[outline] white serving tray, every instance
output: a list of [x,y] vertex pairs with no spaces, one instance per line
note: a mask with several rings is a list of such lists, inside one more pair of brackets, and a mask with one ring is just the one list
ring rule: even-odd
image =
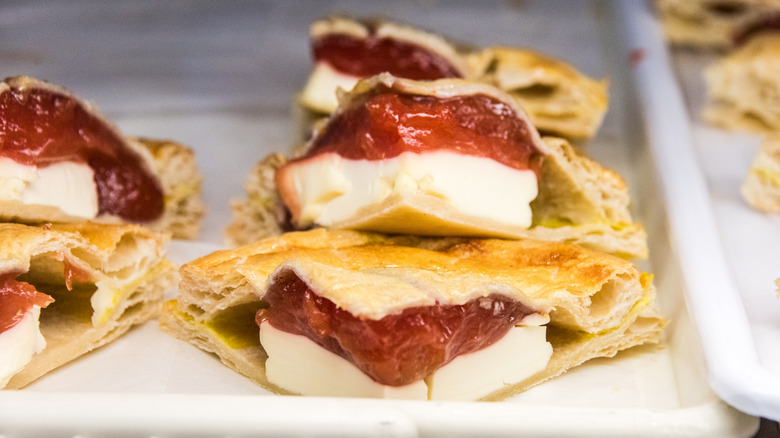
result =
[[[657,130],[656,160],[661,170],[672,235],[686,273],[687,299],[702,342],[709,383],[723,400],[746,412],[780,421],[780,301],[776,293],[775,279],[780,278],[780,217],[760,213],[750,208],[740,195],[740,189],[761,142],[761,136],[744,132],[728,132],[712,127],[702,120],[701,113],[707,101],[707,87],[703,74],[705,67],[719,60],[719,53],[677,49],[670,56],[673,71],[659,71],[658,66],[648,65],[639,66],[636,71],[641,94],[648,103],[646,118]],[[646,31],[654,26],[635,14],[627,13],[634,25]],[[672,107],[668,107],[669,96],[656,90],[668,88],[681,88]],[[650,50],[660,58],[665,56],[662,49],[651,44]],[[691,121],[682,125],[678,120]]]
[[[80,95],[96,101],[126,134],[173,138],[193,147],[206,179],[204,193],[209,209],[201,242],[172,242],[170,256],[180,264],[221,247],[223,230],[230,221],[228,199],[243,196],[242,182],[253,164],[268,152],[289,149],[296,135],[290,115],[291,98],[303,83],[310,67],[306,32],[310,21],[332,12],[390,16],[479,45],[502,44],[528,46],[566,60],[593,76],[611,78],[611,107],[599,136],[584,147],[592,156],[625,176],[631,188],[637,215],[649,232],[652,258],[641,266],[655,275],[660,308],[671,320],[664,345],[635,348],[612,359],[594,360],[504,403],[441,403],[272,396],[222,365],[212,356],[159,332],[154,321],[137,328],[115,342],[47,375],[24,390],[0,392],[0,436],[328,436],[538,436],[649,437],[668,435],[689,437],[750,436],[758,426],[758,419],[729,407],[709,389],[700,342],[682,296],[691,283],[681,274],[688,248],[679,248],[678,227],[659,190],[669,175],[661,161],[659,174],[649,152],[676,138],[656,136],[658,129],[688,129],[685,120],[667,120],[683,108],[675,87],[667,89],[652,76],[635,88],[632,75],[646,68],[666,73],[669,60],[657,55],[661,36],[642,27],[617,25],[626,22],[654,23],[644,2],[619,3],[551,1],[538,0],[518,3],[438,2],[355,2],[154,2],[132,1],[111,4],[70,2],[43,6],[0,4],[0,24],[6,32],[0,42],[0,75],[28,74],[68,86]],[[646,56],[636,71],[629,69],[629,48],[646,47]],[[654,92],[668,96],[667,111],[658,112],[646,95]]]

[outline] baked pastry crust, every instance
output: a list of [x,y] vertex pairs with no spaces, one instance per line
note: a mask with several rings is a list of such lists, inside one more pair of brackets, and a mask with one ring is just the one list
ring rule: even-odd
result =
[[[216,252],[182,266],[179,297],[165,304],[160,320],[161,328],[172,335],[218,355],[225,364],[263,387],[278,393],[288,393],[266,381],[264,367],[265,353],[259,343],[254,317],[270,275],[281,266],[296,266],[312,282],[339,306],[370,318],[397,311],[417,301],[460,302],[498,288],[541,309],[550,309],[549,340],[553,345],[553,358],[546,370],[487,398],[493,400],[505,398],[555,376],[594,357],[611,356],[628,347],[659,340],[665,321],[653,308],[655,290],[650,276],[642,273],[628,261],[574,245],[525,239],[517,240],[451,238],[390,237],[371,233],[317,230],[289,233],[232,250]],[[365,298],[367,284],[376,285],[393,284],[396,297],[392,300]]]
[[725,2],[720,0],[658,0],[657,5],[664,31],[669,41],[677,45],[703,49],[726,50],[734,47],[748,36],[756,27],[760,27],[766,20],[780,14],[780,0],[730,0]]
[[[0,251],[4,256],[0,263],[0,273],[23,273],[18,278],[34,285],[38,290],[54,297],[56,301],[40,311],[40,328],[47,346],[39,353],[35,354],[27,365],[12,377],[5,388],[10,389],[22,388],[52,370],[118,338],[134,326],[158,316],[163,294],[177,280],[177,271],[164,255],[165,237],[136,225],[117,225],[82,223],[35,226],[7,223],[0,224]],[[88,280],[72,283],[72,290],[66,289],[65,264],[89,275]]]
[[[193,150],[174,141],[122,136],[116,127],[101,114],[93,103],[80,101],[90,114],[99,120],[119,137],[126,139],[125,144],[133,153],[141,158],[142,165],[157,179],[164,193],[164,212],[158,220],[142,224],[155,231],[171,233],[174,238],[193,239],[197,237],[200,231],[200,221],[206,209],[202,200],[202,177],[197,166]],[[85,218],[71,215],[54,206],[35,204],[26,204],[18,200],[0,199],[0,220],[32,224],[39,224],[53,222],[82,222]],[[60,94],[66,95],[78,100],[70,91],[60,86],[25,76],[20,76],[7,79],[0,83],[0,92],[12,87],[42,88]],[[102,223],[127,223],[122,219],[112,215],[101,215],[90,220]]]
[[497,46],[468,54],[466,58],[474,70],[479,72],[477,80],[489,83],[516,98],[527,113],[538,130],[544,133],[570,138],[591,138],[597,133],[608,107],[608,80],[593,80],[565,62],[539,53],[529,49]]
[[709,101],[702,114],[705,120],[719,127],[732,130],[746,130],[763,133],[780,131],[780,82],[777,77],[777,73],[780,69],[780,35],[773,33],[765,33],[754,36],[747,44],[724,57],[707,68],[704,73],[708,88]]
[[[391,195],[378,204],[364,207],[353,217],[330,226],[334,228],[376,230],[380,229],[384,232],[407,233],[406,221],[398,219],[414,209],[459,227],[459,235],[488,235],[506,237],[528,237],[546,240],[571,242],[610,253],[633,258],[645,258],[648,252],[645,232],[641,225],[633,221],[630,212],[627,186],[620,176],[588,158],[562,138],[546,137],[541,139],[533,128],[525,113],[515,100],[494,87],[487,84],[455,79],[448,79],[430,82],[403,80],[384,74],[361,81],[352,92],[341,95],[342,107],[347,107],[364,92],[380,85],[396,88],[405,92],[443,97],[473,94],[487,94],[509,104],[531,129],[531,138],[538,150],[545,155],[539,180],[539,195],[531,204],[533,222],[530,228],[511,226],[482,218],[474,218],[454,210],[445,200],[423,194],[411,196]],[[287,161],[282,155],[274,154],[261,162],[253,169],[245,186],[248,196],[246,201],[235,201],[233,205],[233,222],[226,231],[228,241],[232,244],[244,244],[291,229],[280,198],[271,176]],[[436,223],[430,226],[435,231]]]

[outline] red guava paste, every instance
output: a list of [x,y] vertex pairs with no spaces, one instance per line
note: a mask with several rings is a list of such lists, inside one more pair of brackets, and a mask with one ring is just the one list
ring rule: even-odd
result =
[[13,87],[0,95],[0,157],[7,157],[21,164],[42,167],[65,161],[88,164],[93,170],[98,194],[99,214],[112,214],[132,222],[147,222],[159,218],[163,211],[163,192],[155,178],[145,169],[139,156],[127,148],[123,140],[101,120],[90,113],[82,104],[72,97],[45,89],[25,87],[21,89]]
[[[459,355],[470,353],[489,346],[500,339],[525,316],[535,312],[512,298],[497,294],[472,300],[462,305],[437,305],[407,308],[400,313],[386,316],[379,320],[361,319],[338,307],[331,301],[316,294],[291,269],[279,273],[274,279],[264,298],[270,306],[257,312],[256,319],[258,326],[266,320],[277,329],[290,333],[305,336],[324,348],[348,360],[377,382],[385,385],[402,386],[423,379]],[[367,291],[367,293],[381,293],[381,291]]]
[[388,72],[398,77],[417,80],[431,80],[445,78],[461,78],[462,74],[450,61],[424,47],[409,42],[386,37],[378,37],[374,27],[368,27],[369,35],[363,38],[342,34],[329,34],[311,41],[315,61],[326,62],[339,71],[357,77],[369,77],[384,72]]
[[4,274],[0,276],[0,333],[2,333],[18,324],[32,307],[36,305],[43,308],[47,306],[54,301],[52,297],[43,293],[37,291],[34,286],[28,283],[16,280],[16,274]]
[[463,95],[445,98],[424,95],[402,94],[390,89],[377,89],[363,104],[350,107],[334,115],[325,128],[314,140],[307,154],[299,160],[324,153],[333,152],[347,159],[381,160],[395,157],[405,152],[418,153],[445,150],[471,156],[486,157],[513,168],[522,170],[529,169],[539,174],[543,155],[533,143],[530,126],[518,116],[513,107],[495,98],[483,94]]

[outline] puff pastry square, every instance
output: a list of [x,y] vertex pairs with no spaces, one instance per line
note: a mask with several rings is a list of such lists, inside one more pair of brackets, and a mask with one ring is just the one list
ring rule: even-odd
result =
[[[469,284],[488,284],[516,291],[540,308],[549,308],[548,340],[553,346],[552,358],[545,369],[514,385],[508,386],[487,396],[485,400],[500,400],[554,377],[592,358],[614,356],[618,351],[641,344],[659,342],[665,320],[653,308],[655,289],[650,275],[643,273],[626,260],[565,243],[553,243],[527,239],[513,240],[450,238],[389,237],[371,233],[317,230],[289,233],[229,251],[220,251],[186,264],[181,269],[182,280],[178,299],[166,302],[160,321],[163,330],[204,350],[215,353],[225,364],[261,386],[278,393],[290,393],[268,381],[265,372],[266,353],[260,343],[254,315],[263,305],[262,297],[272,273],[282,264],[317,267],[307,271],[309,280],[334,293],[330,296],[345,308],[366,307],[372,312],[388,313],[397,312],[404,298],[390,300],[383,298],[388,292],[395,296],[403,289],[382,290],[382,284],[402,281],[416,293],[434,293],[440,303],[460,300],[464,293],[481,293],[479,287],[463,286]],[[381,274],[383,281],[375,281],[376,274]]]

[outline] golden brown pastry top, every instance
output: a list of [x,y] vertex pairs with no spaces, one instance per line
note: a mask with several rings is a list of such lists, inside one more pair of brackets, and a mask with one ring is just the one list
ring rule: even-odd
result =
[[[551,317],[556,325],[594,332],[619,325],[623,316],[651,286],[649,276],[643,274],[632,264],[622,259],[569,244],[538,241],[528,239],[516,240],[454,238],[424,238],[408,236],[391,237],[377,234],[348,231],[329,231],[318,229],[313,231],[289,233],[230,251],[219,251],[184,265],[181,270],[180,306],[199,306],[202,319],[208,319],[210,315],[237,303],[255,300],[266,286],[269,275],[280,265],[287,262],[293,265],[327,269],[329,287],[336,285],[341,271],[354,284],[373,281],[379,275],[419,284],[438,284],[437,288],[429,288],[430,296],[425,299],[450,300],[461,302],[484,292],[486,283],[498,288],[517,289],[510,293],[539,307],[552,308]],[[366,312],[375,315],[396,312],[409,304],[400,299],[396,301],[363,302]],[[483,285],[472,290],[462,289],[463,284]],[[343,305],[338,294],[333,294],[337,305]],[[356,288],[345,301],[355,299]]]

